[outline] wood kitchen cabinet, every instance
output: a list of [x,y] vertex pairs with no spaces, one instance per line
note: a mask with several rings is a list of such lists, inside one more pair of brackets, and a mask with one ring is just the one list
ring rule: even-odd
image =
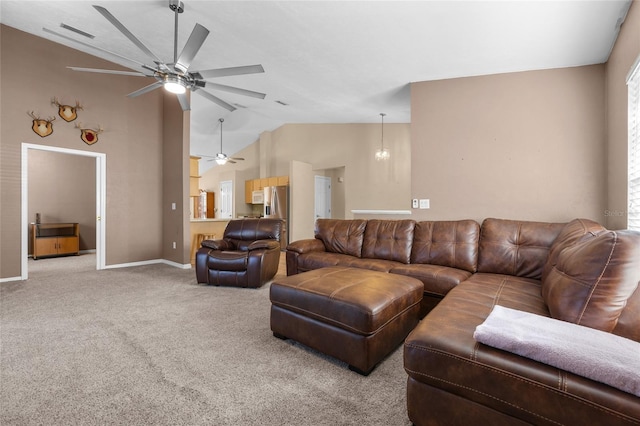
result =
[[246,180],[245,183],[245,203],[249,204],[253,203],[252,202],[253,180]]
[[277,177],[272,177],[249,180],[245,180],[245,201],[248,205],[252,203],[252,191],[262,191],[265,187],[276,186],[289,186],[289,176],[275,176]]
[[32,223],[33,259],[46,256],[55,256],[71,254],[79,254],[79,223],[40,223],[42,224]]
[[200,178],[199,173],[199,163],[200,157],[192,156],[190,158],[190,178],[189,180],[190,184],[189,195],[192,197],[197,197],[200,195],[199,188],[199,182]]

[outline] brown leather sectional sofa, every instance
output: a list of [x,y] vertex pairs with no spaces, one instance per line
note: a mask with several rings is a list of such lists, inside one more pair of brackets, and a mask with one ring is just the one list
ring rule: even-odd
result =
[[408,375],[407,392],[408,417],[416,425],[439,424],[543,424],[547,425],[604,424],[640,424],[640,397],[588,378],[477,342],[473,336],[476,327],[484,322],[496,305],[583,325],[640,342],[640,233],[631,231],[611,231],[590,220],[577,219],[565,224],[487,219],[480,226],[476,221],[350,220],[319,219],[316,224],[316,239],[292,242],[287,248],[287,274],[291,275],[328,266],[348,266],[411,276],[424,282],[423,318],[404,342],[404,366]]

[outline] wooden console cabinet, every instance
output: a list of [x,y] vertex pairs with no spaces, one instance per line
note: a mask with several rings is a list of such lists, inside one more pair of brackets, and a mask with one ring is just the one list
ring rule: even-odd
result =
[[71,254],[79,254],[79,223],[42,223],[38,224],[34,223],[32,225],[33,253],[33,259],[46,256],[55,256]]

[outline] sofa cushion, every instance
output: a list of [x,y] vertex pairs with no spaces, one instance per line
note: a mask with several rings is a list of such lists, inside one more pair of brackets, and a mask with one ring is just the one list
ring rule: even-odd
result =
[[640,277],[640,234],[632,231],[603,231],[596,235],[589,234],[560,252],[555,263],[542,284],[542,295],[553,318],[571,322],[609,332],[613,331],[627,302],[638,286]]
[[582,239],[594,236],[606,230],[603,226],[596,222],[588,219],[575,219],[565,225],[551,246],[547,260],[543,269],[542,280],[544,281],[551,270],[556,263],[559,255],[565,248],[571,247]]
[[328,219],[316,219],[315,238],[322,240],[328,252],[340,253],[358,257],[361,257],[364,234],[367,221],[359,219],[350,220]]
[[367,222],[364,234],[364,240],[362,250],[362,257],[367,258],[382,259],[400,262],[406,264],[410,263],[411,257],[411,250],[414,234],[415,221],[411,220],[382,220],[372,219]]
[[489,218],[484,220],[482,225],[479,245],[478,272],[495,273],[536,279],[540,279],[551,246],[565,224],[555,223],[519,221]]
[[281,219],[262,218],[257,219],[249,219],[231,220],[227,225],[225,229],[223,238],[229,245],[231,249],[242,250],[247,250],[249,245],[256,240],[273,240],[280,241],[283,223]]
[[471,276],[471,272],[464,270],[445,266],[425,264],[412,264],[408,265],[400,265],[390,269],[390,273],[404,275],[416,278],[423,282],[425,293],[432,295],[444,296],[453,288]]
[[478,223],[472,220],[460,220],[458,221],[425,221],[417,222],[414,231],[414,237],[411,254],[411,263],[437,265],[461,269],[474,273],[477,269],[478,249],[478,244],[480,232],[480,227]]

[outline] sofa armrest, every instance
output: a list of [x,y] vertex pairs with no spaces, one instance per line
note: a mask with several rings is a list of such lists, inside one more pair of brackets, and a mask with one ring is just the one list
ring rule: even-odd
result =
[[280,247],[280,243],[276,240],[268,240],[264,239],[266,240],[257,240],[253,242],[247,247],[248,251],[250,251],[260,249],[276,249]]
[[204,247],[215,250],[229,250],[231,247],[229,243],[227,241],[223,240],[203,240],[201,243],[201,247]]
[[317,239],[306,239],[302,240],[295,241],[289,244],[286,249],[289,251],[294,252],[298,254],[303,254],[311,252],[316,252],[320,251],[322,252],[326,251],[325,245],[321,240]]

